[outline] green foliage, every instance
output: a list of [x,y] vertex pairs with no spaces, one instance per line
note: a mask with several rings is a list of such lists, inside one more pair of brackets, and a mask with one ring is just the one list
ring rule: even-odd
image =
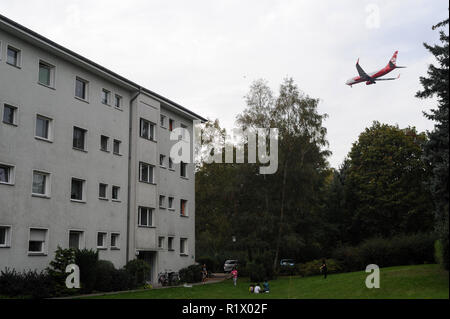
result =
[[124,267],[130,276],[132,276],[134,283],[135,286],[141,286],[145,284],[145,283],[149,278],[150,271],[151,269],[149,264],[143,260],[139,259],[136,259],[129,261]]
[[113,280],[116,270],[112,262],[104,260],[100,260],[97,262],[96,271],[95,286],[95,290],[98,291],[106,292],[114,290]]
[[345,172],[344,189],[345,210],[343,220],[349,222],[344,230],[347,235],[347,241],[357,243],[364,239],[376,236],[389,237],[404,233],[412,233],[432,230],[433,224],[431,194],[422,182],[428,177],[428,168],[422,160],[422,151],[421,146],[426,140],[425,134],[416,132],[415,128],[400,129],[399,127],[374,122],[372,126],[359,135],[358,141],[353,144]]
[[179,275],[181,283],[182,282],[188,283],[192,283],[201,282],[202,278],[202,270],[201,265],[197,264],[195,264],[179,270]]
[[56,296],[62,296],[71,294],[76,293],[76,289],[68,289],[66,286],[65,281],[68,275],[65,271],[67,266],[75,263],[75,253],[76,253],[74,249],[64,249],[59,246],[55,252],[55,256],[53,260],[49,263],[49,267],[47,267],[47,271],[54,285],[54,290],[53,294]]
[[75,264],[77,264],[80,269],[80,277],[81,289],[83,293],[88,293],[93,291],[95,287],[95,283],[97,274],[97,267],[99,258],[98,255],[98,251],[94,250],[82,249],[84,250],[76,250],[75,255]]
[[201,265],[205,264],[207,269],[208,273],[209,274],[213,272],[218,272],[223,271],[220,266],[218,262],[213,258],[205,256],[206,257],[203,257],[197,258],[197,262]]
[[[322,274],[320,268],[322,265],[322,259],[318,259],[309,262],[303,263],[296,265],[296,270],[297,274],[302,276],[304,277],[309,276],[313,276]],[[341,266],[336,260],[332,259],[326,259],[327,271],[328,274],[337,273],[342,272],[342,268]]]
[[344,246],[335,250],[333,257],[338,263],[344,272],[362,270],[369,264],[375,264],[380,267],[384,267],[402,265],[408,265],[428,263],[433,263],[434,259],[433,252],[436,235],[432,233],[421,233],[410,235],[401,235],[390,238],[380,238],[378,237],[366,240],[358,246]]
[[[444,267],[449,270],[449,159],[449,50],[449,35],[444,32],[445,29],[440,31],[440,37],[441,45],[432,45],[424,44],[425,48],[433,54],[438,62],[438,65],[430,64],[428,70],[427,77],[420,77],[420,81],[423,87],[422,91],[417,92],[416,96],[420,98],[430,98],[436,96],[438,104],[436,108],[425,114],[427,118],[435,122],[434,129],[428,133],[428,140],[424,147],[424,159],[432,168],[431,176],[428,180],[428,186],[433,196],[434,205],[434,209],[436,220],[435,226],[440,238],[442,249],[442,259]],[[439,28],[447,26],[447,32],[448,28],[449,19],[434,25],[433,29]]]
[[0,295],[11,297],[17,297],[39,299],[46,298],[52,296],[54,290],[52,279],[46,271],[39,272],[28,270],[20,273],[7,268],[0,272]]
[[441,243],[440,240],[436,240],[434,246],[434,255],[436,263],[440,264],[440,265],[444,266],[443,262],[443,248]]

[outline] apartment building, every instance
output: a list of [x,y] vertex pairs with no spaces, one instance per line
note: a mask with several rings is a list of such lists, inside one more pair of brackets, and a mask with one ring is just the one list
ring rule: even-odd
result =
[[182,127],[188,132],[178,139],[192,145],[193,120],[205,121],[202,117],[176,103],[129,80],[79,55],[0,15],[0,268],[31,269],[44,269],[53,258],[57,247],[98,249],[100,259],[110,260],[118,267],[135,258],[142,258],[151,264],[153,282],[161,271],[178,270],[195,262],[195,181],[193,161],[178,164],[170,156],[170,148],[180,140],[170,140],[173,128]]

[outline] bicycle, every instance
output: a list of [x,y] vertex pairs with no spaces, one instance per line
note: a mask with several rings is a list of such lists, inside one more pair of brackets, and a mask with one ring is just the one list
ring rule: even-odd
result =
[[162,285],[163,286],[169,286],[176,285],[178,284],[180,280],[178,272],[174,272],[170,271],[168,272],[167,271],[159,273],[158,278],[158,283]]

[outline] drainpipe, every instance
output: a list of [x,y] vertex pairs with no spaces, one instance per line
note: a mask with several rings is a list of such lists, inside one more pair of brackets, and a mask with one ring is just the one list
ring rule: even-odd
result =
[[138,93],[130,100],[129,105],[129,127],[128,150],[128,177],[127,200],[127,228],[126,237],[127,241],[126,246],[126,262],[130,261],[129,260],[130,254],[129,249],[130,251],[130,227],[131,205],[131,161],[132,155],[131,157],[132,147],[132,135],[133,131],[132,124],[133,117],[132,108],[132,104],[141,93],[141,87],[139,87]]

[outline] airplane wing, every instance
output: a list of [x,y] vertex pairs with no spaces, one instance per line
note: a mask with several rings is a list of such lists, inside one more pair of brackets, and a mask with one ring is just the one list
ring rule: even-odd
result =
[[389,80],[395,80],[399,78],[400,77],[400,73],[397,77],[393,78],[377,78],[376,81]]
[[360,77],[363,79],[367,80],[371,80],[372,79],[362,68],[359,64],[359,59],[358,59],[356,64],[356,68],[358,72]]

